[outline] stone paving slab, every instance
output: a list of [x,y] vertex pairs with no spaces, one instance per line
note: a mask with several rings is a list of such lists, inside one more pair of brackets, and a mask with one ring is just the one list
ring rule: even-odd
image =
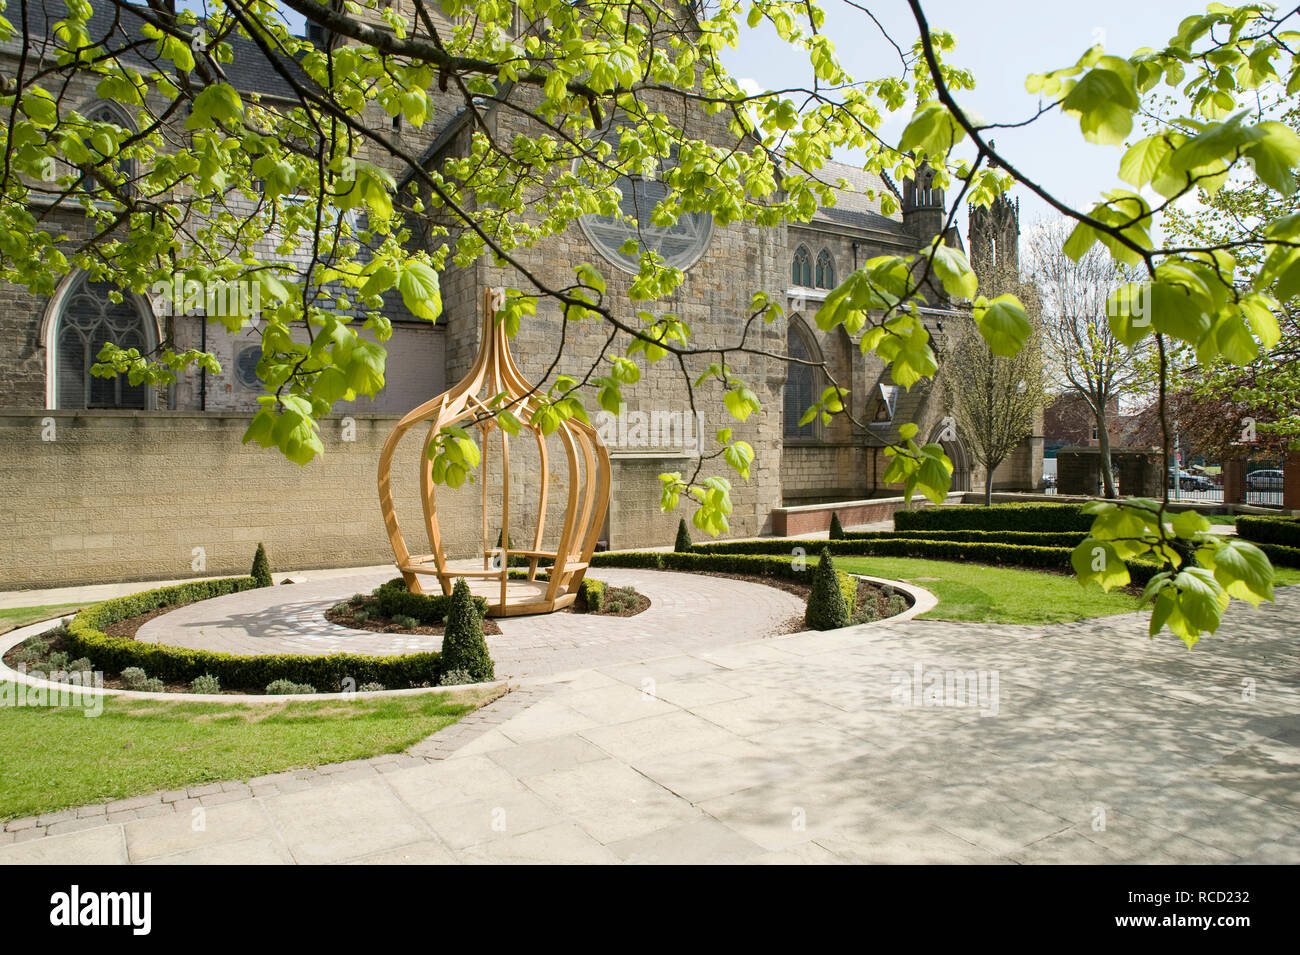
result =
[[[593,575],[615,587],[632,586],[652,600],[649,608],[632,617],[558,613],[496,620],[502,633],[486,637],[500,678],[536,677],[647,658],[687,653],[778,633],[791,618],[803,616],[803,601],[788,592],[762,584],[696,574],[600,567]],[[442,643],[439,635],[382,634],[339,626],[324,619],[326,610],[355,593],[367,593],[395,575],[391,568],[378,568],[363,573],[227,595],[181,607],[148,621],[137,633],[138,640],[238,654],[283,653],[323,654],[337,652],[383,655],[439,650]]]
[[[590,669],[533,681],[403,755],[271,776],[234,786],[161,793],[104,815],[73,810],[8,823],[0,849],[2,863],[499,863],[732,862],[755,863],[1300,863],[1300,725],[1298,699],[1300,588],[1285,588],[1258,612],[1234,604],[1219,635],[1189,651],[1169,635],[1150,641],[1137,615],[1040,628],[911,621],[826,635],[801,634]],[[919,668],[937,679],[935,697],[899,693]],[[232,801],[201,809],[206,825],[193,829],[194,803],[219,793]],[[71,823],[90,827],[58,835],[54,827]]]

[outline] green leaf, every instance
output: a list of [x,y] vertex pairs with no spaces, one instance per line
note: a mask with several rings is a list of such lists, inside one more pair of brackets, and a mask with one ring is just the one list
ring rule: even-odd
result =
[[759,400],[752,390],[743,385],[738,385],[725,393],[724,402],[729,413],[738,420],[743,421],[761,408]]
[[1174,516],[1171,525],[1176,536],[1187,539],[1193,539],[1197,534],[1209,532],[1211,526],[1210,522],[1201,515],[1194,511],[1184,511]]
[[1107,592],[1113,588],[1125,586],[1130,583],[1130,573],[1124,560],[1117,552],[1113,543],[1090,537],[1079,544],[1071,554],[1071,563],[1080,584],[1084,586],[1090,583],[1097,583]]
[[935,100],[919,105],[901,138],[898,148],[901,153],[918,151],[934,159],[944,158],[953,147],[964,139],[965,131],[942,104]]
[[22,111],[38,126],[49,128],[54,127],[58,121],[58,108],[56,103],[47,91],[39,87],[32,87],[23,94],[21,101]]
[[1080,222],[1074,228],[1062,247],[1062,251],[1072,260],[1077,262],[1084,256],[1099,239],[1100,235],[1096,229],[1086,223]]
[[961,251],[940,243],[934,248],[931,260],[932,265],[949,297],[960,299],[974,299],[978,286],[978,279],[965,254]]
[[503,409],[496,414],[496,419],[503,431],[509,435],[514,436],[519,433],[522,423],[516,415],[508,409]]
[[606,283],[599,270],[587,263],[580,263],[575,270],[581,284],[603,294],[606,290]]
[[1128,149],[1121,161],[1119,171],[1120,178],[1134,186],[1139,188],[1151,182],[1162,163],[1166,161],[1172,152],[1172,145],[1161,133],[1139,140]]
[[1274,571],[1266,555],[1256,546],[1238,538],[1231,537],[1221,539],[1210,545],[1198,549],[1196,556],[1199,563],[1213,572],[1215,580],[1232,597],[1249,602],[1256,607],[1264,600],[1274,601],[1273,585]]
[[429,265],[418,261],[408,263],[402,267],[397,280],[397,287],[407,308],[416,316],[435,322],[443,309],[437,272]]
[[212,125],[214,121],[221,125],[235,125],[241,121],[244,107],[241,98],[234,88],[227,83],[219,82],[205,88],[194,98],[191,113],[185,124],[185,128],[191,130]]
[[1291,196],[1296,190],[1294,167],[1300,159],[1300,137],[1290,128],[1281,122],[1267,121],[1258,124],[1257,129],[1263,132],[1263,138],[1245,150],[1245,154],[1259,179],[1284,196]]
[[1266,350],[1274,348],[1281,340],[1281,331],[1274,310],[1278,308],[1277,303],[1267,296],[1257,293],[1249,293],[1241,299],[1239,305],[1253,332],[1259,339],[1261,347]]
[[1076,82],[1060,103],[1065,112],[1078,117],[1084,136],[1089,142],[1111,145],[1120,145],[1132,130],[1134,112],[1140,107],[1133,68],[1127,61],[1111,56],[1103,56],[1097,65]]
[[1150,581],[1143,595],[1144,602],[1154,602],[1148,633],[1153,637],[1166,626],[1189,647],[1194,646],[1202,632],[1215,633],[1230,599],[1227,593],[1208,569],[1201,567],[1188,567],[1174,575],[1167,573],[1159,574]]
[[1015,296],[1005,293],[983,307],[977,306],[974,311],[974,318],[980,333],[994,354],[1003,357],[1014,357],[1024,346],[1033,331],[1033,327],[1024,308]]
[[724,458],[728,465],[740,475],[742,479],[748,480],[750,472],[750,465],[754,456],[752,446],[742,441],[737,441],[726,448],[724,452]]

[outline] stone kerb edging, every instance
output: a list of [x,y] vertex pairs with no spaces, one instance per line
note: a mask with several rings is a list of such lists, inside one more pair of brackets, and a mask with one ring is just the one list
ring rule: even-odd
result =
[[3,656],[16,645],[29,637],[46,632],[55,620],[62,619],[58,617],[10,631],[0,637],[0,681],[9,681],[47,690],[109,696],[140,700],[168,700],[180,702],[251,703],[275,703],[322,700],[346,700],[468,690],[499,689],[506,693],[513,688],[508,680],[469,684],[346,693],[285,694],[211,694],[154,692],[134,691],[103,687],[85,686],[34,678],[28,674],[13,669],[2,661]]

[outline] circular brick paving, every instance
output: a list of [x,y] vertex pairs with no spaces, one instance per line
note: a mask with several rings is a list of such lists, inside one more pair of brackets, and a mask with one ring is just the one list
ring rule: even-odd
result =
[[[499,678],[533,676],[669,655],[750,640],[780,632],[787,621],[803,614],[803,601],[789,593],[763,584],[701,575],[635,569],[601,568],[594,576],[612,586],[632,586],[652,600],[649,609],[629,618],[565,613],[498,619],[502,634],[487,637]],[[182,607],[147,622],[137,633],[138,640],[238,654],[287,653],[325,654],[335,652],[388,655],[440,649],[441,637],[375,633],[342,627],[325,620],[324,613],[333,605],[356,593],[367,593],[394,575],[389,570],[226,595]]]

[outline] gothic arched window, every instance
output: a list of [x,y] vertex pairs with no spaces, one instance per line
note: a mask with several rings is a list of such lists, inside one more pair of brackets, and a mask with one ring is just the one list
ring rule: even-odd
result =
[[801,426],[800,419],[816,399],[817,368],[801,362],[814,360],[815,348],[808,339],[798,318],[791,316],[787,336],[787,357],[797,360],[787,362],[787,375],[783,397],[783,435],[787,438],[815,439],[818,434],[817,420]]
[[83,275],[64,298],[50,341],[55,403],[57,409],[145,409],[149,405],[146,385],[131,385],[124,374],[108,379],[89,374],[103,345],[108,341],[122,348],[137,348],[143,353],[151,349],[153,336],[146,317],[134,298],[127,295],[116,305],[109,298],[110,287],[104,283],[90,281]]
[[828,250],[824,249],[818,253],[816,265],[816,288],[831,289],[836,286],[835,271],[833,260]]
[[801,287],[813,287],[813,268],[811,254],[806,246],[801,245],[795,250],[792,267],[792,284]]
[[[134,126],[122,109],[114,104],[101,103],[89,109],[86,113],[86,119],[91,123],[104,123],[120,127],[125,130],[128,136],[134,132]],[[112,168],[124,179],[123,189],[130,190],[136,176],[136,165],[134,160],[119,158],[111,163]],[[81,189],[93,193],[103,189],[101,183],[83,172],[79,184]]]
[[[617,215],[586,214],[579,218],[579,226],[600,254],[617,267],[632,273],[639,272],[641,251],[650,249],[662,256],[666,265],[684,271],[692,267],[706,252],[712,237],[713,221],[710,213],[678,210],[674,221],[666,225],[654,225],[654,211],[668,198],[670,191],[664,175],[678,164],[677,146],[654,168],[620,175],[615,184],[620,196]],[[612,158],[617,156],[626,123],[614,120],[603,134],[604,141],[612,148]]]

